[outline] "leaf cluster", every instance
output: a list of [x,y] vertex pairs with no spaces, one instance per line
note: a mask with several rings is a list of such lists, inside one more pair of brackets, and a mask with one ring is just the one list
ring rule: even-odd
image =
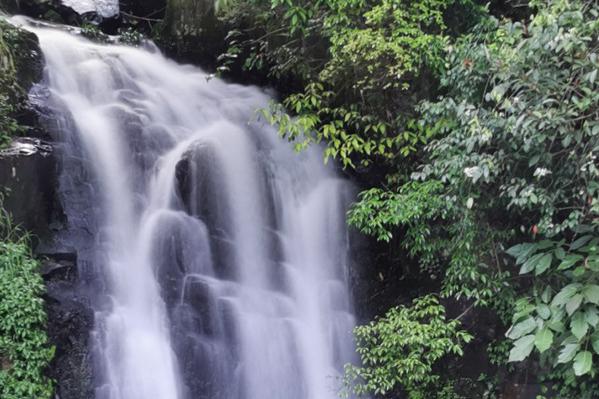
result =
[[460,329],[459,320],[446,320],[445,309],[434,295],[428,295],[417,299],[409,306],[402,306],[390,309],[383,318],[356,328],[357,351],[361,359],[362,366],[346,365],[346,380],[348,388],[358,395],[370,393],[383,394],[390,392],[400,386],[408,393],[409,398],[430,398],[437,397],[435,392],[431,392],[431,388],[440,382],[442,378],[435,371],[434,366],[441,359],[447,356],[461,356],[463,352],[462,346],[473,338],[470,334]]
[[45,288],[39,269],[40,265],[32,256],[25,238],[16,236],[7,217],[3,213],[0,218],[0,230],[5,234],[0,241],[0,321],[0,392],[2,399],[50,399],[53,394],[53,386],[45,374],[50,362],[54,356],[54,348],[49,345],[45,328],[47,319],[42,298]]

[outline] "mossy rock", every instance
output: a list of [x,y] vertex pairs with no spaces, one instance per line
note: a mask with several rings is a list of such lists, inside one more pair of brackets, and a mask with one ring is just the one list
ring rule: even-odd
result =
[[18,28],[3,20],[0,20],[0,57],[2,57],[2,62],[1,66],[3,74],[8,73],[15,77],[16,82],[23,90],[28,91],[34,83],[41,80],[43,71],[43,59],[37,36],[31,32]]
[[224,51],[224,38],[226,34],[226,29],[216,16],[215,2],[210,0],[168,0],[164,19],[157,31],[157,42],[169,55],[181,61],[194,63],[210,68],[214,66],[216,57]]
[[23,125],[28,123],[30,116],[27,93],[34,83],[41,80],[43,72],[43,58],[37,37],[32,33],[14,26],[0,18],[0,147],[5,145],[10,141],[10,137],[21,135],[27,130]]

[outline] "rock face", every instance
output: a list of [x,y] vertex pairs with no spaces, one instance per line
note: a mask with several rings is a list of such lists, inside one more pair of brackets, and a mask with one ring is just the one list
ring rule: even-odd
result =
[[92,23],[98,25],[106,25],[110,27],[114,26],[114,21],[119,18],[119,4],[118,0],[0,0],[0,9],[3,9],[13,14],[23,14],[35,18],[52,22],[61,23],[72,25],[80,25],[84,23]]
[[[82,294],[79,281],[76,253],[50,253],[42,248],[53,248],[48,244],[56,233],[54,226],[60,226],[64,217],[57,198],[56,191],[58,187],[58,166],[55,159],[53,147],[33,104],[37,95],[44,95],[38,83],[42,79],[43,59],[36,35],[15,27],[0,18],[0,106],[2,101],[11,106],[0,110],[0,117],[17,126],[16,132],[36,137],[13,137],[11,142],[0,149],[0,206],[10,214],[14,223],[31,234],[33,245],[42,264],[42,274],[46,283],[45,305],[48,316],[48,334],[52,344],[56,347],[56,356],[48,372],[50,378],[56,381],[56,394],[59,399],[88,399],[93,397],[88,343],[93,323],[93,314],[87,304],[86,295]],[[0,129],[7,125],[0,120]],[[26,95],[31,90],[31,97]]]
[[[53,202],[53,188],[55,183],[53,158],[51,156],[52,147],[38,138],[15,138],[9,146],[0,150],[0,185],[3,189],[3,206],[13,215],[13,222],[38,236],[46,235]],[[4,108],[0,109],[0,118],[7,122],[0,121],[0,129],[12,129],[7,131],[0,131],[0,136],[8,137],[12,131],[29,134],[39,134],[39,129],[35,129],[36,121],[35,114],[25,94],[42,77],[43,61],[37,38],[34,34],[15,27],[0,19],[0,72],[2,76],[0,80],[0,105],[4,104]]]
[[64,253],[66,254],[51,254],[42,262],[42,272],[46,285],[45,303],[48,316],[48,336],[56,348],[56,354],[49,371],[49,377],[57,382],[56,393],[60,399],[84,399],[93,398],[92,379],[92,372],[90,364],[89,345],[90,332],[93,326],[93,313],[90,308],[85,295],[79,292],[76,254]]
[[119,13],[119,0],[61,0],[62,5],[72,8],[76,12],[81,15],[88,13],[96,13],[103,18],[111,18],[116,17]]
[[13,222],[34,235],[34,239],[42,239],[48,236],[51,215],[55,212],[54,189],[56,182],[54,159],[51,155],[52,147],[38,138],[18,138],[7,148],[0,150],[0,186],[4,188],[4,195],[3,206],[11,214]]
[[205,67],[213,67],[214,57],[224,51],[224,38],[226,34],[226,30],[216,17],[215,0],[167,0],[166,12],[162,26],[161,46],[172,56],[183,61],[199,64]]

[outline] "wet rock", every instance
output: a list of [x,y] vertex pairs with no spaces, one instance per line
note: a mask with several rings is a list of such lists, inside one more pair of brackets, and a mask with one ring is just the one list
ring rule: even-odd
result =
[[[2,37],[0,41],[0,68],[4,74],[10,78],[14,78],[16,83],[26,92],[30,89],[33,84],[41,80],[44,66],[42,54],[37,36],[32,33],[14,26],[3,20],[0,20],[0,34]],[[0,86],[0,90],[6,89]]]
[[227,30],[219,21],[215,13],[215,2],[211,0],[168,0],[164,20],[162,24],[161,35],[158,41],[160,45],[166,53],[179,60],[198,64],[208,68],[214,68],[216,61],[216,57],[225,50],[225,38]]
[[175,173],[178,195],[183,204],[183,207],[187,213],[202,220],[207,227],[210,235],[211,246],[216,263],[215,268],[218,275],[223,278],[234,278],[234,252],[231,241],[232,236],[230,216],[227,211],[226,196],[222,182],[226,181],[221,171],[215,166],[218,162],[212,146],[206,143],[199,143],[185,153],[176,166]]
[[56,395],[61,399],[93,399],[92,376],[89,348],[89,339],[93,324],[94,316],[86,297],[78,292],[78,280],[76,254],[72,253],[46,255],[42,263],[42,272],[46,285],[45,305],[48,316],[48,334],[50,341],[56,348],[56,353],[49,371],[49,377],[56,381]]
[[0,151],[0,187],[4,188],[3,206],[11,215],[15,224],[30,232],[38,239],[42,239],[48,236],[50,220],[56,209],[55,194],[55,187],[57,183],[55,161],[51,155],[53,147],[39,139],[31,138],[18,138],[7,148]]
[[0,5],[9,12],[13,14],[23,14],[38,19],[52,22],[78,26],[87,23],[98,25],[104,30],[111,33],[115,33],[119,23],[120,17],[118,0],[0,0]]

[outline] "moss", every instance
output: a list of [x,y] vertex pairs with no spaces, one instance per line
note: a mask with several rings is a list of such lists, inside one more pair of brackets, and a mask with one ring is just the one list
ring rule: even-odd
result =
[[0,147],[5,145],[9,142],[11,137],[19,135],[26,131],[20,120],[28,106],[27,92],[33,84],[41,79],[43,68],[43,61],[37,37],[32,33],[16,27],[0,18]]

